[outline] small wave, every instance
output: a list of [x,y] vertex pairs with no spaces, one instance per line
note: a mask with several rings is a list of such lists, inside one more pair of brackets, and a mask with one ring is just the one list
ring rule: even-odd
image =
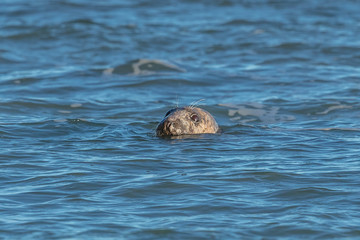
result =
[[287,199],[291,201],[307,200],[312,199],[320,198],[325,198],[329,196],[342,195],[347,193],[336,190],[328,188],[320,187],[302,187],[304,188],[300,188],[288,190],[283,190],[275,191],[266,195],[268,195],[268,197],[279,199]]
[[5,81],[22,79],[27,78],[34,78],[48,76],[52,76],[56,75],[56,76],[65,74],[71,72],[77,71],[79,70],[77,67],[73,66],[59,66],[61,67],[57,67],[48,69],[44,69],[24,70],[14,71],[4,75],[0,76],[0,81]]
[[117,74],[124,75],[150,75],[168,72],[186,72],[186,70],[162,60],[152,59],[137,59],[139,60],[134,60],[124,64],[118,66],[114,68],[110,68],[103,71],[105,75]]
[[352,108],[351,106],[339,104],[340,105],[336,105],[328,107],[327,109],[321,112],[319,112],[316,114],[325,115],[332,111],[342,109],[348,109]]
[[269,107],[259,103],[249,103],[247,104],[218,104],[221,106],[229,108],[228,110],[228,114],[231,120],[245,124],[251,122],[260,120],[262,122],[266,124],[275,123],[285,121],[290,121],[295,120],[295,116],[289,115],[279,114],[280,107]]

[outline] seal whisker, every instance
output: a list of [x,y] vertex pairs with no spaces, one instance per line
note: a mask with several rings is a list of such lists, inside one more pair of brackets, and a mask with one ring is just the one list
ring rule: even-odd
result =
[[156,133],[157,125],[153,125],[151,128],[151,132],[155,133],[153,134],[156,135]]
[[193,109],[198,106],[198,103],[204,101],[205,101],[205,99],[201,99],[196,101],[195,101],[191,103],[189,107],[192,109]]
[[174,102],[173,100],[173,103],[171,105],[172,108],[179,108],[180,99],[178,95],[176,95],[176,98]]
[[179,97],[180,96],[176,95],[176,108],[180,107],[179,106]]

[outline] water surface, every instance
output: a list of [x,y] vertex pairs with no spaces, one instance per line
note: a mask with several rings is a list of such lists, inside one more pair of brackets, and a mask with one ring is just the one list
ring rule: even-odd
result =
[[[176,0],[163,3],[145,0],[92,2],[79,0],[33,1],[4,1],[0,10],[0,188],[0,238],[7,239],[308,239],[356,239],[360,237],[360,162],[360,97],[360,19],[358,2],[350,0],[334,2],[312,1],[184,1]],[[202,99],[198,105],[213,114],[222,129],[222,133],[182,139],[162,139],[153,135],[156,125],[171,107],[188,105]]]

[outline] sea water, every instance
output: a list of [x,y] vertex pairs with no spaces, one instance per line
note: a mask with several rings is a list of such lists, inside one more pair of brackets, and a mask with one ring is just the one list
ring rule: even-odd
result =
[[[2,0],[0,13],[0,239],[360,239],[360,8],[359,1],[272,1],[268,0],[242,1],[223,0],[117,1],[51,0],[47,1]],[[203,135],[180,139],[163,139],[155,136],[155,128],[170,108],[196,103],[214,116],[222,130],[220,134]]]

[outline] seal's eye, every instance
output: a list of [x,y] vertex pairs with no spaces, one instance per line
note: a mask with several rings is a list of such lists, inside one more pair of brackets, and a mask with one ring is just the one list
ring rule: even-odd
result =
[[194,114],[192,114],[190,118],[191,118],[191,120],[195,122],[199,122],[199,118],[198,115]]

